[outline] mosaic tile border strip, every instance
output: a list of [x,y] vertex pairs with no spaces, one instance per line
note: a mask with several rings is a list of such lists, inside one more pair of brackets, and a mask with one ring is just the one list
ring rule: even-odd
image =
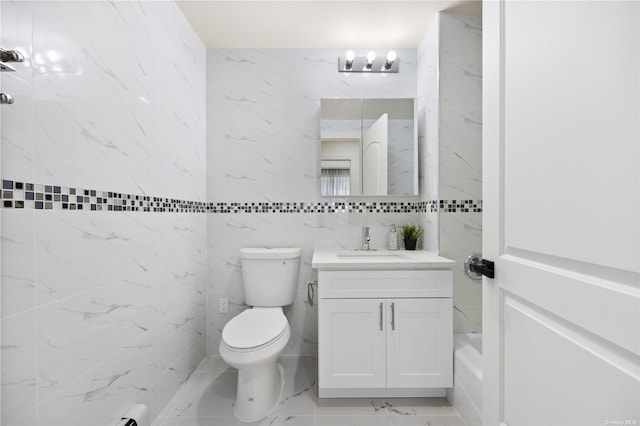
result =
[[91,189],[73,188],[51,185],[36,184],[9,180],[2,180],[2,208],[49,210],[118,211],[167,212],[206,212],[206,203],[140,195],[126,194],[114,192],[99,191]]
[[213,213],[406,213],[425,212],[427,207],[423,203],[417,202],[255,202],[238,202],[230,203],[219,202],[207,204],[207,211]]
[[8,180],[2,180],[0,208],[48,210],[117,211],[166,212],[206,213],[365,213],[423,213],[430,212],[457,213],[482,212],[482,200],[436,200],[415,202],[369,201],[299,202],[204,202],[183,200],[78,188],[37,184]]
[[213,213],[417,213],[435,212],[439,210],[446,213],[465,212],[482,212],[482,200],[435,200],[431,201],[411,202],[380,202],[362,201],[340,202],[243,202],[228,203],[220,202],[207,204],[207,211]]
[[478,213],[482,212],[482,200],[439,200],[437,209],[431,212],[439,210],[440,212],[447,213],[463,212],[466,213]]

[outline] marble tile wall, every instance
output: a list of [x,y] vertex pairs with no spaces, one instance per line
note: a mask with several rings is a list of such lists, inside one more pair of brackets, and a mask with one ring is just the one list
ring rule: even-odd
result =
[[[62,201],[52,203],[52,208],[18,208],[11,193],[12,208],[1,208],[1,291],[0,296],[2,413],[0,423],[8,426],[111,425],[135,402],[147,403],[154,417],[190,375],[205,355],[206,215],[199,212],[135,211],[91,211],[94,194],[87,193],[88,203],[83,210],[63,210]],[[1,1],[1,46],[24,50],[27,62],[16,65],[17,73],[2,73],[2,91],[14,95],[15,104],[1,107],[1,179],[33,184],[37,187],[56,186],[202,202],[206,201],[205,182],[205,49],[174,2],[39,2]]]
[[[338,73],[336,60],[345,50],[331,49],[209,49],[207,56],[207,201],[212,202],[318,202],[323,200],[319,197],[320,99],[334,97],[416,97],[416,49],[399,49],[400,73],[394,74]],[[356,248],[360,243],[362,225],[371,226],[372,247],[385,248],[391,223],[419,222],[419,213],[367,213],[326,212],[303,214],[286,213],[212,214],[208,218],[207,350],[209,355],[217,354],[222,328],[231,318],[245,308],[242,287],[239,254],[240,247],[263,246],[300,246],[303,250],[296,301],[285,310],[292,327],[292,337],[285,354],[315,355],[317,342],[317,308],[307,303],[307,281],[316,278],[310,264],[314,247],[333,247]],[[229,314],[218,314],[218,299],[222,297],[230,298]],[[416,201],[415,197],[392,197],[393,201]],[[381,201],[390,199],[363,198],[364,201]],[[387,53],[377,49],[378,56]]]
[[[417,49],[418,63],[417,95],[419,136],[420,140],[420,179],[419,183],[420,193],[420,199],[426,201],[439,200],[439,98],[440,94],[438,85],[439,19],[434,19],[433,23],[425,34]],[[421,214],[425,229],[423,240],[425,248],[437,253],[439,249],[439,216],[438,212],[427,211]]]
[[[480,14],[439,13],[438,22],[437,58],[438,68],[437,91],[438,101],[437,126],[438,175],[439,198],[449,200],[472,200],[482,202],[482,73],[482,20]],[[464,273],[464,261],[471,253],[481,253],[482,241],[482,211],[461,212],[458,208],[455,212],[439,211],[439,254],[457,261],[454,271],[454,332],[481,332],[481,281],[470,280]],[[432,35],[427,34],[424,44],[433,43]],[[429,136],[427,146],[434,146]]]

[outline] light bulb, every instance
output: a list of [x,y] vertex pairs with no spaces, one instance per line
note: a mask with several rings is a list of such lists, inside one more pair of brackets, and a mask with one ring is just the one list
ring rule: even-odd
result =
[[345,58],[346,60],[345,65],[345,69],[350,70],[351,70],[355,56],[355,52],[352,50],[350,50],[346,52]]
[[387,55],[387,60],[384,67],[385,70],[389,70],[396,59],[397,57],[396,52],[392,50],[393,51],[389,51]]
[[367,64],[366,65],[365,70],[371,70],[373,62],[374,61],[376,56],[375,53],[376,52],[371,51],[369,52],[368,52],[366,56],[367,60]]
[[368,64],[371,65],[375,59],[376,57],[376,56],[375,52],[371,51],[369,52],[368,52],[366,56]]
[[389,63],[393,63],[397,57],[397,55],[395,51],[392,50],[388,52],[387,56],[387,60]]

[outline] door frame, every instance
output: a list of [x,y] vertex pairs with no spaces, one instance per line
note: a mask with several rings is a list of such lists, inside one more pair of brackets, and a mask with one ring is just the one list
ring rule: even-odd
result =
[[[504,118],[503,105],[503,86],[504,65],[502,61],[502,53],[504,45],[503,36],[502,1],[483,1],[483,15],[482,68],[483,81],[482,112],[483,116],[482,139],[483,188],[482,249],[483,257],[496,261],[504,251],[504,246],[501,240],[502,231],[501,226],[504,222],[504,208],[500,194],[504,189],[503,172],[504,158],[504,134],[501,124]],[[500,366],[502,361],[499,335],[488,330],[486,325],[498,323],[501,318],[500,301],[492,287],[493,283],[491,279],[482,277],[483,364],[483,392],[482,425],[498,425],[501,409],[498,403],[498,398],[487,398],[500,388]],[[486,143],[491,140],[498,143]]]

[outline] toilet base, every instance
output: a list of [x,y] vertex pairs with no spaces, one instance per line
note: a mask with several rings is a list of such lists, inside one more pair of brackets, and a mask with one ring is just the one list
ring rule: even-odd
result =
[[254,422],[263,419],[273,412],[277,407],[282,396],[285,381],[283,368],[277,361],[256,369],[239,369],[238,374],[237,391],[236,400],[234,406],[234,412],[237,418],[244,422]]

